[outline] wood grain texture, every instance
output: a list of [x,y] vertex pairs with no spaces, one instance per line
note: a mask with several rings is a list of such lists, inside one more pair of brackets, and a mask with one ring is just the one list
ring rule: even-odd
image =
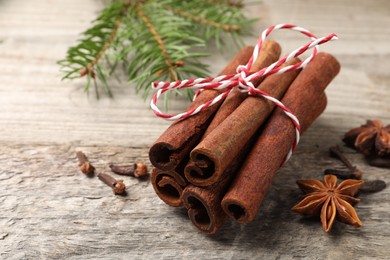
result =
[[[79,33],[86,28],[101,7],[101,2],[92,0],[45,1],[0,0],[0,242],[0,259],[183,259],[290,259],[295,258],[318,259],[387,259],[390,245],[390,188],[376,194],[360,196],[361,201],[355,208],[364,225],[360,230],[337,222],[330,234],[323,233],[319,220],[303,218],[289,210],[299,200],[300,192],[295,183],[296,179],[321,178],[323,169],[341,165],[335,160],[328,157],[328,146],[341,143],[342,134],[349,129],[365,122],[366,118],[379,119],[390,124],[390,47],[388,43],[390,32],[390,2],[385,0],[305,1],[263,0],[261,5],[247,7],[246,11],[253,17],[262,17],[255,34],[272,24],[289,22],[303,26],[322,36],[332,32],[337,33],[341,39],[320,49],[336,55],[342,65],[341,72],[328,89],[328,108],[304,135],[295,155],[277,175],[255,221],[247,225],[240,225],[233,222],[227,222],[216,236],[208,237],[198,233],[188,220],[184,209],[170,208],[157,198],[150,183],[124,177],[129,193],[127,197],[114,196],[109,188],[96,178],[87,178],[78,170],[75,152],[82,149],[99,171],[108,171],[107,163],[130,163],[136,161],[147,161],[148,148],[170,123],[154,117],[148,106],[125,82],[113,82],[115,100],[104,97],[99,101],[94,100],[93,92],[88,98],[83,93],[83,81],[61,82],[56,61],[64,56],[67,48],[75,42]],[[389,183],[389,171],[368,166],[361,155],[347,149],[349,158],[364,172],[367,179],[381,179]],[[291,32],[276,32],[273,38],[281,44],[284,52],[291,51],[304,41],[303,37]],[[221,70],[231,57],[231,51],[208,58],[207,63],[216,62],[212,69],[214,74]],[[172,103],[171,112],[181,112],[188,104],[183,99]],[[253,36],[244,40],[249,44],[256,42]]]

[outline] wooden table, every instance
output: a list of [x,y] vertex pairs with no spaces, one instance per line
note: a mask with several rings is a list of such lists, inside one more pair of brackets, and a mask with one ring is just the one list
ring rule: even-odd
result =
[[[217,235],[210,237],[198,233],[188,220],[184,210],[168,207],[156,197],[150,183],[126,178],[129,194],[125,197],[115,197],[108,187],[95,178],[88,179],[78,171],[75,151],[84,150],[100,172],[107,169],[107,162],[121,162],[148,161],[148,147],[169,124],[153,115],[148,106],[125,82],[112,82],[115,99],[104,97],[97,101],[92,94],[88,97],[83,92],[83,81],[61,82],[56,61],[63,58],[68,47],[75,43],[79,33],[86,28],[101,7],[101,2],[91,0],[45,1],[1,0],[0,5],[0,254],[1,259],[35,259],[56,258],[79,259],[184,259],[290,259],[295,258],[318,259],[385,259],[390,254],[390,189],[371,195],[361,195],[361,201],[355,209],[365,225],[358,229],[337,222],[329,234],[323,233],[319,220],[305,219],[289,210],[299,200],[300,192],[295,184],[296,179],[321,178],[323,170],[340,164],[328,156],[328,146],[337,144],[342,145],[341,138],[344,132],[363,123],[368,119],[380,119],[390,124],[390,2],[385,0],[345,0],[313,1],[263,0],[260,5],[252,5],[246,9],[249,16],[262,18],[255,30],[255,35],[271,24],[286,22],[304,26],[321,36],[335,32],[341,39],[321,48],[335,55],[342,64],[341,72],[328,89],[329,104],[325,112],[304,136],[296,154],[279,172],[256,220],[245,226],[230,222],[224,225]],[[370,167],[359,153],[346,149],[350,158],[365,173],[364,178],[390,180],[389,170]],[[286,52],[300,45],[303,38],[295,33],[279,32],[274,35]],[[233,53],[227,52],[210,58],[207,62],[213,63],[212,71],[216,74],[227,62]],[[180,112],[187,106],[186,101],[179,99],[173,103],[171,112]],[[249,44],[255,43],[255,37],[250,37],[245,40]]]

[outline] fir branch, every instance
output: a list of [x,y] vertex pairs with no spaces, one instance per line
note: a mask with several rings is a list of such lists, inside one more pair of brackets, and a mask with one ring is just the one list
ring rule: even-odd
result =
[[[124,29],[128,32],[126,39],[132,43],[126,49],[126,55],[131,58],[128,67],[128,73],[130,82],[135,82],[137,92],[144,88],[144,97],[146,98],[150,90],[150,83],[154,81],[164,80],[168,80],[172,81],[189,77],[207,77],[207,66],[197,61],[197,58],[206,56],[205,53],[190,52],[196,47],[204,47],[205,43],[203,39],[193,35],[190,29],[191,23],[180,17],[173,17],[168,11],[164,9],[158,4],[151,1],[141,7],[137,6],[133,9],[137,12],[137,16],[128,16],[128,27]],[[192,90],[188,89],[183,91],[184,95],[191,98],[193,94]]]
[[226,45],[224,44],[225,34],[229,34],[237,45],[241,47],[242,43],[238,35],[247,34],[249,26],[253,21],[246,19],[238,7],[230,5],[228,0],[213,0],[215,1],[205,0],[204,4],[201,5],[195,1],[168,0],[164,1],[160,1],[164,7],[172,12],[173,15],[177,15],[189,20],[192,22],[194,30],[200,37],[206,39],[206,41],[213,39],[219,49]]
[[[83,33],[84,37],[79,44],[69,49],[66,58],[58,62],[61,66],[62,71],[65,73],[62,79],[69,79],[88,76],[88,80],[85,89],[88,92],[91,78],[94,81],[97,97],[99,97],[95,76],[96,76],[95,68],[98,64],[105,53],[111,46],[116,37],[124,15],[125,15],[130,5],[127,1],[122,3],[114,3],[103,10],[101,15],[93,22],[94,26]],[[99,68],[98,78],[104,83],[106,78]],[[106,87],[104,88],[109,96],[112,96],[110,89]]]
[[[101,83],[106,93],[111,96],[108,78],[113,75],[117,68],[124,68],[131,83],[135,83],[136,92],[142,91],[145,99],[151,89],[150,84],[154,81],[170,81],[193,77],[208,77],[208,67],[197,59],[207,56],[210,54],[196,51],[205,47],[212,38],[218,47],[224,46],[225,40],[225,35],[230,35],[235,43],[241,44],[239,36],[247,32],[248,26],[252,21],[245,18],[242,12],[242,0],[201,0],[197,1],[183,0],[106,0],[108,5],[94,21],[92,27],[84,32],[80,41],[76,46],[69,48],[65,59],[59,61],[63,75],[63,79],[71,79],[86,76],[85,92],[89,90],[92,80],[98,97],[99,95],[97,80]],[[192,90],[187,89],[182,92],[175,92],[191,98],[193,94]]]
[[229,32],[235,31],[239,32],[240,31],[240,27],[236,25],[232,25],[221,23],[219,23],[197,15],[195,15],[189,12],[173,8],[168,7],[167,9],[172,11],[173,13],[178,15],[182,17],[190,19],[197,23],[201,23],[200,24],[212,26],[218,28],[222,28],[224,31]]
[[[165,63],[168,67],[167,69],[173,81],[177,81],[177,77],[174,71],[170,55],[169,55],[164,43],[162,39],[156,30],[156,27],[153,25],[148,16],[145,15],[142,9],[141,5],[137,5],[137,12],[140,18],[144,21],[146,26],[148,27],[149,31],[153,36],[155,40],[156,40],[164,58],[165,58]],[[155,72],[162,74],[163,70],[158,71],[160,72]]]
[[243,8],[244,4],[243,5],[243,0],[236,1],[230,0],[206,0],[206,3],[217,5],[227,6],[231,6],[239,8]]
[[119,15],[114,22],[114,26],[108,38],[94,59],[85,67],[83,69],[80,73],[81,77],[88,73],[93,73],[93,69],[95,65],[97,65],[99,61],[104,54],[107,49],[109,48],[116,37],[119,28],[122,22],[123,16],[127,11],[130,5],[130,3],[123,3],[121,10]]

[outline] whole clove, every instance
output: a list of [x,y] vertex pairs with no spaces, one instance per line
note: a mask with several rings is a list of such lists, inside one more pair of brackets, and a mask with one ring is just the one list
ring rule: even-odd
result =
[[143,178],[147,176],[148,174],[148,172],[147,167],[145,163],[134,163],[133,165],[121,166],[110,164],[109,166],[112,171],[113,172],[120,175],[132,176],[138,178]]
[[114,194],[119,195],[125,195],[126,193],[126,187],[123,181],[124,180],[117,180],[111,176],[107,174],[103,173],[99,173],[97,176],[100,180],[109,186],[113,189]]
[[359,190],[362,193],[372,193],[381,191],[386,188],[386,183],[382,180],[366,180],[362,186]]
[[95,168],[89,161],[87,157],[82,151],[78,151],[76,154],[76,156],[79,162],[79,167],[82,172],[87,175],[91,175],[94,173],[95,169]]
[[[345,166],[347,166],[348,170],[344,171],[345,170],[327,169],[323,172],[326,175],[332,174],[336,176],[341,179],[362,179],[362,173],[357,167],[352,165],[352,164],[345,155],[342,151],[339,146],[329,147],[330,155],[336,158],[343,162]],[[371,193],[378,192],[386,188],[386,183],[382,180],[365,180],[363,186],[358,190],[362,193]],[[386,162],[388,167],[390,165],[390,159],[388,159],[377,157],[369,157],[367,159],[370,165],[376,166],[381,165],[380,167],[386,167]]]
[[347,158],[339,146],[335,145],[337,146],[330,147],[329,150],[331,156],[340,160],[348,169],[349,170],[343,171],[342,171],[334,169],[326,169],[324,173],[325,175],[332,174],[337,176],[338,178],[343,179],[358,179],[358,180],[362,179],[362,173],[357,167],[352,165],[351,161]]
[[329,152],[331,157],[339,159],[342,163],[343,162],[346,167],[350,169],[353,168],[352,163],[346,157],[341,149],[338,145],[334,146],[329,148]]

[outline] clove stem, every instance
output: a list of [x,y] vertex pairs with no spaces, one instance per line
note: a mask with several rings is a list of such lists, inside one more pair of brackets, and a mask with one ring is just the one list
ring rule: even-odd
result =
[[338,145],[335,146],[331,147],[330,146],[329,151],[331,156],[337,158],[346,165],[346,167],[350,169],[351,171],[354,168],[351,163],[344,154]]
[[139,178],[146,176],[148,173],[146,164],[142,163],[134,163],[133,165],[127,166],[119,166],[111,164],[109,166],[113,172],[120,175],[133,176]]
[[126,192],[126,187],[122,180],[117,180],[111,176],[107,174],[103,173],[99,173],[97,176],[101,181],[109,186],[113,189],[114,194],[120,195],[124,195]]

